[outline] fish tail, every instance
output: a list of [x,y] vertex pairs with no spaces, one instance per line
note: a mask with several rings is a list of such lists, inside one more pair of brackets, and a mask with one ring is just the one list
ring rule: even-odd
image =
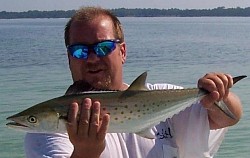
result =
[[[234,115],[223,101],[221,101],[213,103],[226,115],[231,118],[235,120],[236,120],[236,119],[235,115]],[[233,84],[237,83],[237,82],[246,77],[248,76],[243,75],[241,76],[239,76],[233,77]],[[200,89],[200,95],[202,95],[208,93],[210,93],[206,90],[202,89]]]

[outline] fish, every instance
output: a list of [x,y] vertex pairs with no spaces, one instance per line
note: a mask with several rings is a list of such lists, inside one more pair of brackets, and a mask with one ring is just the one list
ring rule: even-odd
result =
[[[201,100],[201,98],[208,94],[209,92],[200,88],[172,89],[148,90],[145,85],[146,84],[147,72],[144,72],[134,80],[127,90],[122,91],[112,90],[96,90],[85,82],[77,82],[70,86],[65,94],[65,95],[42,102],[31,107],[6,119],[12,121],[6,124],[9,127],[26,132],[39,133],[67,133],[66,129],[67,117],[70,104],[73,102],[81,103],[84,98],[90,98],[94,101],[100,101],[101,105],[101,111],[100,113],[101,117],[105,114],[110,114],[110,123],[107,133],[135,133],[143,137],[154,140],[155,136],[152,132],[152,127],[163,121],[184,110],[189,107],[194,103]],[[221,102],[217,102],[215,105],[229,117],[235,120],[235,117],[232,112],[228,109],[226,105]],[[233,78],[234,83],[246,77],[247,76],[239,76]]]

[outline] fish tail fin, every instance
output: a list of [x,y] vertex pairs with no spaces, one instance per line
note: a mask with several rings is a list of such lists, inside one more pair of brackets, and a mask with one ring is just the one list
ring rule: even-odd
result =
[[[230,111],[226,104],[222,101],[218,102],[213,103],[222,111],[229,117],[233,119],[236,119],[235,115]],[[233,77],[233,84],[237,83],[238,81],[243,80],[241,79],[248,77],[245,75],[241,75],[243,76],[239,76]]]
[[245,75],[241,75],[243,76],[239,76],[233,77],[233,84],[234,84],[241,80],[242,79],[248,77]]

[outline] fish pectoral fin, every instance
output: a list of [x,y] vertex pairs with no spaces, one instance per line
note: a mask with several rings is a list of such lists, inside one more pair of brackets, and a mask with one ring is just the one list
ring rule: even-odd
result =
[[153,129],[146,129],[144,130],[136,133],[136,134],[142,137],[149,139],[156,139],[156,137],[153,131],[151,130]]

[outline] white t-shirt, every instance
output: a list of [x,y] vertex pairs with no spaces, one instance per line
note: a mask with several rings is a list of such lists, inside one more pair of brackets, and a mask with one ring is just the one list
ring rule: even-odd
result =
[[[167,118],[164,122],[161,122],[152,129],[157,138],[155,139],[147,139],[131,133],[107,133],[105,140],[106,140],[106,146],[100,158],[204,158],[212,158],[217,151],[224,137],[227,128],[216,130],[210,130],[208,121],[207,112],[199,103],[196,103],[177,114],[171,118]],[[25,139],[25,150],[27,158],[69,158],[74,149],[68,137],[67,133],[63,134],[55,133],[57,134],[49,134],[27,133]],[[176,86],[169,84],[147,84],[148,89],[178,89],[183,87]]]

